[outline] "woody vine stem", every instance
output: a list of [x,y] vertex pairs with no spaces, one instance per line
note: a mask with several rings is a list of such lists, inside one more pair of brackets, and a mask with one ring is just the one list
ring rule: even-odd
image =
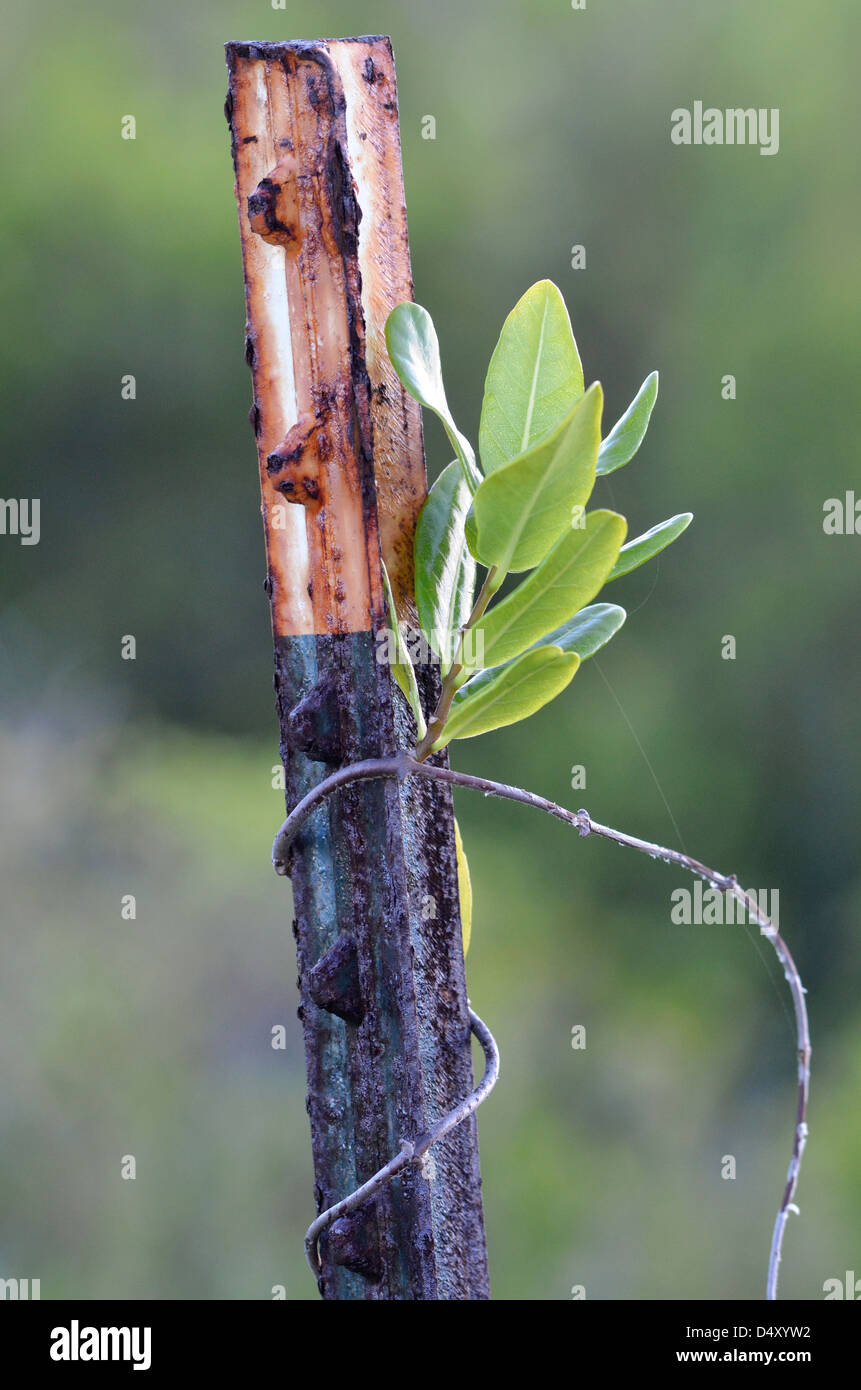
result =
[[[798,1210],[794,1202],[808,1130],[806,1121],[809,1091],[811,1047],[804,986],[788,946],[770,919],[761,911],[755,899],[741,888],[735,874],[723,875],[686,854],[599,824],[583,808],[575,812],[527,790],[425,762],[403,752],[392,757],[364,760],[336,770],[302,798],[277,831],[272,852],[273,865],[280,876],[288,873],[291,842],[313,811],[335,791],[359,781],[395,777],[400,783],[410,776],[421,776],[532,806],[574,827],[582,838],[593,834],[647,854],[650,858],[681,866],[721,892],[733,895],[771,943],[781,965],[792,996],[797,1035],[798,1093],[792,1152],[782,1197],[775,1222],[769,1258],[766,1298],[775,1301],[784,1234],[790,1212]],[[424,1153],[478,1104],[491,1087],[486,1078],[468,1100],[420,1141],[404,1143],[399,1153],[367,1183],[318,1217],[309,1230],[306,1246],[314,1268],[317,1238],[328,1225],[362,1203],[372,1190],[376,1190]],[[484,1046],[495,1081],[494,1045]],[[473,1016],[473,1030],[486,1028]]]
[[464,667],[462,662],[465,636],[483,616],[490,601],[501,585],[505,577],[504,573],[500,574],[497,566],[490,566],[470,615],[458,634],[453,663],[443,679],[440,695],[436,708],[429,721],[427,731],[417,744],[416,760],[422,762],[432,750],[435,741],[443,733]]

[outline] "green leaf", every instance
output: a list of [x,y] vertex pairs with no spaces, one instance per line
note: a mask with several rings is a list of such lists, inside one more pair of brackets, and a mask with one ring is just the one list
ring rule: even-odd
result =
[[471,495],[464,479],[460,462],[456,459],[446,467],[432,487],[419,516],[414,543],[416,600],[421,629],[426,639],[441,658],[441,672],[444,676],[450,666],[459,629],[467,620],[471,612],[476,571],[475,562],[466,545],[463,524],[471,502]]
[[634,456],[642,443],[658,393],[658,372],[652,372],[645,380],[631,405],[601,444],[596,470],[597,476],[603,476],[628,463]]
[[471,936],[472,914],[472,891],[470,871],[464,849],[459,825],[455,817],[454,824],[456,859],[463,950],[465,956],[469,947]]
[[617,561],[607,580],[616,579],[640,566],[673,542],[687,527],[693,518],[693,513],[684,513],[673,517],[657,525],[622,547]]
[[522,297],[506,319],[487,371],[480,423],[479,451],[486,474],[519,456],[555,428],[568,416],[573,405],[582,397],[584,390],[583,372],[564,299],[556,285],[546,279],[532,286]]
[[433,752],[444,748],[452,738],[468,738],[524,719],[550,701],[568,685],[579,665],[579,657],[573,653],[566,653],[555,647],[544,647],[526,653],[503,667],[481,673],[456,694],[443,732],[433,746]]
[[424,737],[426,726],[421,704],[415,672],[400,629],[389,577],[384,562],[382,568],[383,582],[387,605],[389,625],[395,639],[395,658],[391,665],[392,674],[396,682],[408,700],[416,721],[419,740]]
[[563,651],[575,651],[582,661],[590,657],[611,639],[624,623],[627,615],[625,609],[615,604],[599,603],[584,608],[566,623],[548,634],[541,641],[541,645],[559,646]]
[[439,417],[461,462],[469,490],[473,493],[481,480],[472,447],[456,426],[447,402],[442,376],[438,340],[431,316],[426,309],[407,300],[394,307],[387,320],[385,331],[388,354],[401,382],[414,398]]
[[603,397],[600,384],[594,383],[553,434],[515,460],[495,469],[480,485],[473,500],[473,517],[467,521],[466,534],[473,554],[486,566],[496,566],[501,572],[522,571],[537,566],[560,536],[571,526],[575,508],[582,508],[591,494],[600,439],[600,426]]
[[539,567],[510,594],[492,608],[475,628],[474,653],[484,667],[493,667],[518,655],[579,611],[600,590],[613,568],[626,534],[626,523],[623,517],[611,511],[598,510],[587,514],[584,526],[570,528],[556,544]]

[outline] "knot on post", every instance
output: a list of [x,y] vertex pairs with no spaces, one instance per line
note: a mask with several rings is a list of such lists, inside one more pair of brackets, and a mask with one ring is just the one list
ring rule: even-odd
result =
[[313,1002],[320,1008],[354,1025],[360,1024],[364,1017],[364,1004],[362,999],[356,941],[349,934],[340,938],[309,972],[308,991]]
[[333,455],[332,443],[321,418],[305,414],[288,431],[284,438],[267,457],[266,469],[273,486],[289,502],[317,510],[324,505],[327,493],[325,467]]
[[360,1275],[372,1284],[380,1281],[383,1273],[379,1247],[379,1235],[377,1223],[377,1209],[375,1200],[371,1200],[332,1223],[327,1234],[327,1253],[332,1262]]
[[291,750],[301,752],[314,761],[332,764],[341,762],[343,747],[339,718],[339,693],[336,673],[330,670],[323,673],[305,696],[288,711],[282,713],[286,743]]
[[268,243],[283,246],[287,252],[298,253],[301,241],[301,234],[297,178],[297,161],[294,153],[290,151],[284,155],[266,177],[262,179],[247,200],[248,219],[252,230]]

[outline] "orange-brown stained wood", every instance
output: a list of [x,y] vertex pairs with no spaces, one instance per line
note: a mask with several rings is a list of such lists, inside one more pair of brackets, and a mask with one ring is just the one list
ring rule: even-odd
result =
[[400,155],[394,63],[387,38],[298,45],[229,45],[228,113],[233,141],[247,305],[247,352],[255,386],[252,419],[257,439],[273,626],[276,636],[367,631],[385,620],[379,556],[382,548],[402,617],[411,610],[413,531],[426,489],[419,408],[403,390],[386,356],[383,325],[392,307],[412,294]]

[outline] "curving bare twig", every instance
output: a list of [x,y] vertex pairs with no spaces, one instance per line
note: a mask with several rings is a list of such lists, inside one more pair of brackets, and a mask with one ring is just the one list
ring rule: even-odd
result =
[[430,1148],[475,1111],[489,1094],[498,1079],[500,1063],[497,1045],[490,1030],[470,1007],[469,1012],[471,1030],[483,1048],[486,1060],[485,1072],[479,1085],[457,1106],[446,1114],[436,1125],[415,1141],[404,1140],[400,1152],[356,1190],[320,1214],[310,1226],[305,1237],[306,1255],[314,1276],[319,1278],[321,1273],[318,1245],[320,1236],[330,1225],[364,1202],[411,1163],[421,1160]]
[[[737,900],[771,943],[785,974],[793,1002],[797,1037],[798,1098],[792,1152],[784,1189],[775,1222],[769,1258],[766,1299],[775,1301],[784,1234],[790,1212],[797,1211],[794,1203],[808,1131],[806,1119],[809,1094],[811,1046],[804,986],[789,948],[772,921],[761,911],[756,900],[741,888],[735,875],[723,875],[685,854],[610,828],[593,820],[585,809],[573,812],[541,796],[520,788],[418,760],[403,752],[387,758],[370,759],[340,768],[313,788],[290,813],[276,834],[271,856],[277,874],[287,874],[291,842],[315,808],[337,789],[357,781],[393,777],[401,781],[413,774],[533,806],[573,826],[581,837],[594,834],[646,854],[651,858],[682,867]],[[392,1163],[398,1172],[416,1155],[406,1152],[406,1144],[397,1157],[369,1182],[387,1182]],[[323,1217],[319,1217],[306,1238],[306,1248],[312,1232]],[[353,1204],[354,1194],[343,1201]],[[337,1207],[330,1210],[342,1215]]]

